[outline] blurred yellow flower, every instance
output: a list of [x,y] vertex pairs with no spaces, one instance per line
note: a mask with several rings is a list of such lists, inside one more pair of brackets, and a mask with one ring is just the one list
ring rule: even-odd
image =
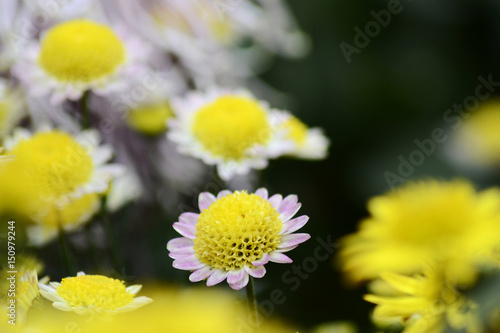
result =
[[481,106],[471,114],[470,118],[466,119],[463,125],[458,131],[457,142],[460,153],[463,157],[464,154],[474,162],[483,165],[500,165],[500,99],[493,101],[489,101]]
[[394,296],[365,295],[365,300],[377,304],[373,316],[375,322],[381,323],[385,322],[390,323],[396,320],[403,324],[405,333],[441,333],[447,325],[459,329],[466,328],[466,332],[478,332],[474,311],[475,305],[468,301],[456,290],[454,286],[445,279],[443,272],[438,269],[426,268],[424,273],[411,277],[389,272],[381,273],[382,278],[396,291]]
[[149,135],[155,135],[164,132],[167,128],[167,121],[173,116],[173,112],[168,102],[162,102],[164,103],[159,103],[143,105],[133,109],[129,110],[126,120],[130,127],[139,132]]
[[493,250],[498,246],[500,238],[500,192],[497,188],[478,192],[466,181],[441,182],[434,180],[429,180],[408,184],[385,195],[376,197],[369,201],[368,208],[371,216],[362,222],[357,233],[347,236],[342,240],[343,248],[340,254],[344,269],[354,281],[377,278],[382,271],[391,271],[401,273],[418,273],[430,261],[435,261],[442,265],[447,278],[466,284],[473,282],[477,274],[479,264],[493,262]]
[[117,69],[119,65],[125,61],[125,48],[122,42],[116,34],[109,27],[87,20],[74,20],[62,23],[53,27],[47,32],[42,41],[38,61],[41,67],[48,73],[63,82],[88,82],[102,78],[112,73]]
[[72,311],[78,314],[107,315],[111,315],[120,312],[126,312],[134,310],[151,302],[150,298],[144,296],[138,297],[134,297],[141,289],[142,285],[136,285],[125,287],[124,283],[118,280],[99,275],[85,275],[82,271],[75,277],[64,278],[60,283],[53,282],[47,285],[40,284],[40,294],[52,302],[54,307],[63,311]]

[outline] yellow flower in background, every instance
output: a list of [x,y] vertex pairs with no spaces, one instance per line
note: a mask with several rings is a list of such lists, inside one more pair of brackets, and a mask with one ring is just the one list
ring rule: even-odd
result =
[[0,191],[0,199],[1,211],[18,213],[28,217],[37,225],[28,229],[29,242],[33,245],[42,245],[56,237],[59,230],[74,231],[95,214],[99,206],[99,195],[108,189],[110,181],[122,172],[122,166],[105,163],[111,158],[112,152],[108,145],[99,145],[99,137],[96,131],[83,131],[77,136],[58,130],[41,130],[33,134],[23,129],[18,129],[6,141],[7,153],[16,156],[13,160],[0,170],[0,180],[2,184]]
[[[33,305],[36,299],[39,295],[38,284],[38,273],[42,272],[43,268],[43,264],[33,257],[21,254],[16,257],[15,268],[15,274],[11,273],[12,269],[7,266],[0,271],[0,303],[2,307],[6,307],[10,305],[12,299],[15,299],[15,320],[16,324],[24,324],[27,318],[28,312]],[[13,294],[9,291],[12,289],[15,290]],[[11,284],[15,284],[13,289]],[[6,318],[4,315],[2,318]]]
[[[152,304],[145,308],[123,315],[118,315],[109,322],[95,321],[83,329],[83,333],[136,332],[164,332],[187,333],[217,333],[252,332],[255,328],[249,320],[245,305],[232,293],[220,290],[210,290],[198,288],[185,289],[169,287],[154,287],[149,290],[146,286],[147,293],[155,300]],[[297,331],[285,324],[268,318],[260,328],[260,333],[288,333]]]
[[286,112],[277,111],[283,120],[278,126],[279,130],[283,129],[287,132],[285,139],[294,143],[290,150],[286,155],[294,157],[313,160],[317,160],[326,158],[328,153],[329,141],[327,137],[323,133],[322,129],[318,128],[310,128],[298,118]]
[[368,209],[371,216],[362,222],[357,233],[347,236],[342,240],[343,246],[340,255],[344,270],[353,281],[377,278],[381,272],[390,271],[401,273],[419,273],[429,261],[435,261],[442,265],[447,278],[459,284],[471,284],[478,274],[478,264],[493,263],[493,252],[499,244],[500,236],[500,192],[497,188],[477,192],[471,184],[465,181],[458,180],[447,182],[428,180],[405,185],[382,196],[371,199],[368,204]]
[[105,315],[111,315],[120,312],[125,312],[132,311],[149,303],[153,300],[145,296],[137,297],[133,297],[139,292],[142,287],[141,285],[136,285],[125,287],[124,282],[101,275],[86,275],[82,272],[79,272],[76,277],[70,277],[62,279],[61,283],[51,282],[50,285],[39,284],[41,294],[47,299],[53,302],[53,307],[63,311],[72,311],[78,314]]
[[36,246],[41,246],[57,237],[60,229],[66,232],[70,232],[78,230],[83,224],[91,219],[95,213],[99,210],[101,201],[98,194],[93,193],[86,194],[78,198],[71,199],[61,205],[49,205],[47,209],[34,213],[31,217],[37,224],[28,227],[27,232],[29,245]]
[[455,143],[457,150],[457,157],[469,159],[469,163],[489,166],[493,165],[500,166],[500,100],[493,100],[483,104],[469,116],[471,117],[464,120],[463,126],[458,129]]
[[41,67],[48,73],[61,81],[70,83],[87,82],[94,81],[111,74],[125,61],[125,49],[123,44],[117,35],[107,26],[87,20],[74,20],[61,23],[48,30],[42,41],[38,61]]
[[24,104],[24,97],[19,89],[15,89],[10,86],[7,80],[0,78],[0,143],[5,136],[9,134],[12,129],[18,124],[21,119],[25,114],[25,112],[23,108]]
[[156,135],[164,132],[167,128],[167,121],[173,116],[173,112],[168,102],[161,103],[158,103],[142,105],[136,108],[129,110],[126,120],[130,127],[139,132],[149,135]]
[[385,272],[380,275],[394,290],[394,294],[390,296],[383,296],[370,294],[365,296],[366,301],[377,304],[373,314],[374,321],[380,323],[398,321],[403,324],[405,333],[440,333],[448,325],[456,329],[466,328],[466,332],[479,332],[474,311],[475,305],[465,299],[455,288],[453,284],[446,280],[442,270],[427,267],[422,274],[411,277],[389,272]]

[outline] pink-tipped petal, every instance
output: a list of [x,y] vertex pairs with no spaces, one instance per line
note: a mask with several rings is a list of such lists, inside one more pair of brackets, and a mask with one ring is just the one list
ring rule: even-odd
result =
[[229,273],[227,279],[228,283],[234,283],[242,279],[245,273],[244,269],[237,269],[235,270],[229,271]]
[[303,233],[297,233],[299,234],[295,234],[283,235],[281,238],[281,242],[279,246],[279,248],[283,248],[292,247],[304,242],[311,238],[309,234]]
[[270,254],[270,261],[277,263],[292,263],[293,261],[293,260],[284,254],[279,252],[278,252],[275,251]]
[[298,248],[298,244],[293,246],[287,247],[279,247],[274,251],[283,253],[285,252],[288,252],[296,248],[297,246]]
[[170,240],[167,244],[167,249],[170,251],[183,248],[191,248],[195,245],[194,244],[192,240],[184,237],[181,237]]
[[242,269],[243,275],[238,281],[233,282],[229,282],[229,277],[228,277],[227,281],[230,287],[235,290],[239,290],[245,288],[245,287],[248,283],[249,278],[250,279],[246,271]]
[[301,204],[296,201],[298,200],[296,195],[288,195],[282,202],[278,209],[278,213],[280,214],[280,217],[284,222],[287,221],[295,215],[301,207]]
[[179,222],[185,224],[192,226],[195,226],[198,220],[199,216],[199,214],[188,212],[186,213],[184,213],[179,216]]
[[266,188],[260,188],[254,193],[257,195],[261,197],[266,200],[268,199],[268,192]]
[[277,210],[279,209],[279,205],[280,206],[283,199],[281,194],[276,194],[271,197],[270,197],[268,201],[271,203],[272,207],[273,207]]
[[217,196],[217,199],[220,199],[232,193],[232,191],[228,190],[223,190],[219,192]]
[[189,256],[194,256],[195,252],[193,248],[185,247],[186,248],[181,248],[170,251],[169,256],[174,259],[179,259],[186,258]]
[[228,275],[228,271],[217,269],[218,270],[214,270],[214,271],[207,280],[207,286],[209,286],[209,287],[217,284],[221,282],[225,279],[226,279]]
[[257,260],[253,262],[252,261],[252,265],[259,267],[264,265],[268,263],[270,258],[271,257],[267,254],[264,254],[261,259]]
[[188,258],[178,259],[174,260],[173,265],[173,267],[178,269],[185,270],[190,270],[192,271],[197,270],[207,265],[202,263],[196,258],[197,257],[192,256]]
[[173,224],[173,228],[180,234],[185,237],[189,239],[194,239],[196,230],[195,230],[194,226],[189,226],[189,225],[178,222],[176,222]]
[[299,217],[298,217],[283,224],[283,226],[279,234],[290,234],[296,231],[301,228],[308,222],[309,218],[308,216],[304,215]]
[[210,266],[206,266],[194,272],[189,276],[189,280],[192,282],[198,282],[203,280],[211,276],[214,271]]
[[208,208],[211,204],[217,200],[215,196],[212,194],[208,192],[201,192],[199,196],[199,207],[200,211]]
[[253,268],[247,267],[249,266],[244,266],[245,271],[251,276],[255,278],[261,278],[265,275],[266,271],[265,267],[263,266]]

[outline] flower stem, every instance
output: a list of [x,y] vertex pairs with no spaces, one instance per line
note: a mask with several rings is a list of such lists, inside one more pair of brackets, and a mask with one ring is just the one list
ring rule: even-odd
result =
[[107,205],[107,197],[103,195],[101,206],[101,212],[100,212],[102,220],[106,233],[108,240],[113,266],[116,272],[116,273],[120,273],[121,269],[120,261],[118,255],[115,244],[115,237],[113,237],[112,229],[106,207]]
[[254,332],[258,333],[261,330],[259,329],[260,325],[259,314],[257,308],[257,304],[255,296],[254,287],[253,277],[249,276],[249,281],[246,287],[246,291],[247,301],[250,319],[249,322],[252,324],[254,324],[255,328]]
[[88,104],[89,90],[86,90],[83,95],[81,101],[82,124],[82,127],[84,130],[89,128],[89,115]]
[[60,226],[58,233],[59,248],[65,264],[67,270],[69,274],[69,276],[73,276],[76,272],[74,270],[72,262],[68,249],[63,229]]
[[95,244],[92,237],[91,226],[91,222],[90,222],[86,224],[85,228],[85,232],[87,240],[88,245],[90,250],[92,261],[94,265],[94,266],[97,270],[99,267],[99,263]]

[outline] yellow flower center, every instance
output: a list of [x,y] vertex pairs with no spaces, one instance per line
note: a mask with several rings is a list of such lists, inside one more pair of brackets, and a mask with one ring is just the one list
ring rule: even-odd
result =
[[294,141],[298,146],[302,146],[305,142],[307,137],[308,127],[295,116],[290,116],[290,118],[285,122],[283,126],[288,130],[287,139]]
[[227,159],[234,159],[238,160],[244,157],[248,149],[256,145],[265,143],[269,140],[270,134],[270,128],[265,111],[258,102],[249,98],[237,96],[225,96],[219,98],[215,101],[199,110],[194,119],[193,125],[192,129],[195,137],[200,141],[202,145],[214,155]]
[[127,116],[127,122],[133,129],[146,134],[152,135],[160,133],[167,129],[166,121],[173,116],[173,113],[169,103],[165,102],[166,103],[152,104],[146,105],[130,110]]
[[53,131],[49,132],[40,132],[34,135],[30,139],[20,141],[9,153],[16,156],[14,162],[22,168],[24,175],[31,181],[33,185],[43,196],[58,197],[72,193],[90,180],[93,170],[93,163],[91,157],[79,143],[71,135],[58,131]]
[[88,20],[74,20],[68,22],[62,23],[50,29],[47,33],[42,42],[38,60],[41,67],[47,72],[62,81],[69,82],[89,82],[106,76],[114,72],[120,64],[124,63],[125,57],[125,49],[123,44],[116,34],[108,27]]
[[82,307],[86,308],[93,307],[100,310],[114,310],[120,307],[124,306],[133,302],[133,295],[127,291],[123,282],[118,280],[99,275],[83,275],[75,277],[65,278],[61,281],[61,285],[57,289],[57,295],[67,301],[70,307]]
[[196,227],[196,237],[194,241],[194,250],[200,261],[218,269],[232,270],[241,268],[245,266],[252,266],[252,262],[260,259],[263,255],[274,251],[280,243],[280,238],[278,234],[282,226],[282,222],[276,209],[266,200],[257,195],[238,191],[217,200],[209,208],[201,211]]
[[98,209],[100,200],[98,194],[92,193],[93,194],[88,194],[68,202],[68,203],[61,207],[51,204],[47,213],[43,217],[39,218],[41,224],[47,227],[57,228],[60,226],[64,226],[76,224],[83,222]]

